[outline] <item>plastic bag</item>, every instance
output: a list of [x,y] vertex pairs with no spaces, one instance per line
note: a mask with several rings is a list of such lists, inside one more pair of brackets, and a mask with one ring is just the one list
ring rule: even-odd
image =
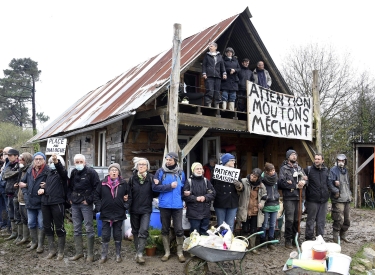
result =
[[193,247],[199,244],[200,240],[200,236],[198,232],[195,229],[190,235],[190,241],[187,247],[187,251],[188,250]]
[[216,229],[215,233],[219,233],[222,237],[223,235],[223,242],[224,240],[223,249],[225,250],[230,249],[231,243],[232,243],[233,235],[229,225],[224,222]]
[[199,244],[200,245],[206,247],[223,250],[224,242],[223,237],[215,234],[210,230],[207,231],[208,234],[209,235],[204,238],[202,238]]

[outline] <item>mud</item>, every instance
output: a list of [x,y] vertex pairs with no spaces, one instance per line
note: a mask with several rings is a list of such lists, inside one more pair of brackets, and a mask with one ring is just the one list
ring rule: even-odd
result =
[[[25,252],[25,246],[20,247],[0,237],[0,275],[11,274],[82,274],[109,274],[113,275],[122,274],[149,274],[153,275],[180,274],[184,274],[184,264],[178,262],[177,258],[174,254],[167,262],[160,262],[162,252],[152,257],[146,257],[146,264],[141,266],[134,262],[134,247],[131,242],[124,240],[122,246],[123,263],[115,263],[114,245],[111,241],[109,251],[109,259],[104,265],[99,265],[98,261],[101,249],[100,238],[96,238],[95,245],[95,263],[88,263],[82,258],[76,262],[68,261],[68,258],[74,254],[74,245],[71,238],[68,240],[65,252],[65,257],[63,261],[51,260],[44,259],[48,253],[46,243],[44,252],[38,255],[35,251],[29,252]],[[281,270],[292,250],[284,248],[284,241],[282,238],[274,251],[262,249],[260,255],[255,255],[251,253],[246,254],[243,264],[244,274],[284,274]],[[365,244],[370,242],[374,242],[375,237],[372,233],[375,220],[375,211],[359,209],[351,209],[351,226],[349,229],[349,238],[353,243],[342,243],[342,253],[352,256]],[[327,222],[324,239],[328,242],[332,241],[332,224]],[[209,270],[207,274],[222,274],[215,264],[209,263]],[[304,226],[302,223],[302,232],[301,239],[304,240]],[[186,258],[189,259],[188,253],[185,253]]]

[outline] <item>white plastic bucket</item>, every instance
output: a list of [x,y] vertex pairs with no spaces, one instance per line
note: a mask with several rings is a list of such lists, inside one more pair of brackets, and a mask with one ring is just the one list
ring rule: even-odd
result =
[[348,275],[349,273],[350,264],[352,259],[348,256],[340,253],[335,253],[337,254],[334,254],[329,257],[328,266],[328,271],[331,272],[335,272],[344,275]]
[[329,256],[335,253],[341,253],[341,246],[336,243],[325,243],[325,245],[327,249],[328,252],[327,253]]

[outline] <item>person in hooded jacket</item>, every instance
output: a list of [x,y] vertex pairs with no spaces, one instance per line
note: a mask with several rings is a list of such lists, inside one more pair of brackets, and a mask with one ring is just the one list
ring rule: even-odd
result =
[[[264,185],[261,181],[261,177],[262,171],[258,168],[254,168],[252,173],[248,175],[242,179],[243,188],[240,192],[239,205],[237,213],[236,221],[242,223],[242,230],[241,235],[245,236],[254,234],[257,230],[258,226],[258,215],[262,196],[267,196],[267,191]],[[249,239],[251,248],[255,247],[256,237],[256,236]],[[261,254],[255,249],[251,251],[254,254]]]
[[64,204],[66,200],[68,177],[65,168],[65,162],[62,157],[55,154],[52,154],[48,161],[48,165],[50,169],[45,182],[38,191],[38,193],[42,198],[42,209],[44,230],[47,238],[49,249],[49,253],[45,259],[52,259],[57,253],[54,241],[54,233],[56,232],[58,239],[58,254],[57,259],[61,261],[64,257],[64,252],[66,233],[64,226],[64,221],[65,209]]
[[185,259],[182,248],[184,239],[184,231],[182,225],[183,205],[182,194],[186,177],[184,172],[180,167],[178,161],[179,159],[177,153],[173,152],[168,152],[165,157],[165,162],[162,167],[157,170],[154,176],[153,191],[160,193],[159,198],[159,207],[162,226],[161,233],[165,254],[161,259],[161,261],[167,261],[170,257],[170,241],[169,236],[171,221],[173,218],[173,228],[176,236],[177,248],[177,254],[179,262],[185,262]]
[[236,94],[238,90],[238,85],[239,79],[238,75],[241,71],[241,68],[235,55],[233,48],[229,47],[225,50],[224,64],[227,74],[227,78],[221,81],[222,99],[222,110],[226,110],[228,106],[228,110],[234,111],[234,109],[236,98]]
[[186,204],[187,209],[186,214],[191,226],[190,231],[191,233],[195,230],[201,235],[208,235],[206,231],[209,229],[209,222],[211,215],[211,203],[215,198],[216,193],[210,181],[203,176],[203,172],[204,172],[202,164],[198,162],[194,162],[191,167],[192,173],[189,179],[186,180],[184,187],[184,196],[183,198]]
[[101,258],[99,262],[101,265],[107,261],[108,249],[111,233],[113,234],[113,238],[115,242],[116,256],[116,262],[119,263],[122,261],[121,253],[122,231],[121,227],[126,217],[126,211],[131,203],[131,198],[129,198],[129,187],[126,181],[121,176],[121,171],[119,163],[112,163],[108,169],[108,176],[103,179],[101,183],[97,185],[95,196],[95,210],[100,213],[100,220],[102,220],[102,251]]
[[[204,98],[204,104],[205,106],[218,108],[218,106],[221,102],[220,89],[221,82],[221,78],[226,79],[228,74],[226,73],[223,59],[222,55],[217,50],[217,44],[214,42],[210,42],[208,46],[209,50],[204,57],[202,64],[202,77],[204,78],[206,91]],[[214,105],[212,107],[212,101]]]
[[152,191],[153,175],[149,173],[150,167],[149,161],[145,158],[138,158],[136,157],[132,159],[134,164],[133,173],[128,182],[129,184],[129,197],[131,198],[130,213],[130,220],[136,253],[136,262],[140,264],[146,263],[143,257],[143,253],[149,233],[148,231],[152,209],[152,204],[153,198],[159,194]]
[[[22,226],[22,238],[20,241],[16,242],[16,245],[20,245],[29,242],[29,238],[30,234],[28,226],[28,218],[23,193],[21,188],[19,188],[17,193],[20,213]],[[19,157],[19,180],[23,178],[33,161],[33,156],[28,152],[23,152]]]
[[[265,164],[263,176],[261,180],[265,186],[268,194],[262,196],[262,201],[264,201],[261,208],[264,215],[264,220],[262,225],[262,229],[263,233],[260,237],[260,243],[266,242],[266,233],[268,228],[268,241],[274,240],[275,227],[277,218],[278,211],[280,210],[279,199],[278,184],[277,186],[278,177],[273,164],[266,162]],[[269,249],[274,250],[275,248],[273,244],[268,244]],[[264,249],[268,246],[265,244]]]
[[333,232],[333,241],[338,243],[338,236],[340,236],[340,240],[346,242],[350,242],[347,237],[347,233],[350,226],[350,203],[352,199],[352,194],[350,189],[350,185],[348,169],[346,168],[347,162],[347,157],[343,154],[338,154],[336,158],[336,165],[330,169],[329,178],[329,183],[331,190],[332,213],[333,225],[332,224]]
[[41,197],[38,193],[40,186],[44,184],[47,177],[51,169],[46,164],[46,156],[41,152],[36,152],[33,156],[33,164],[29,168],[19,184],[19,186],[22,190],[24,198],[27,211],[28,221],[28,225],[30,232],[32,240],[32,245],[26,250],[29,251],[36,249],[36,253],[42,253],[44,250],[43,246],[44,242],[45,235],[44,231],[42,210],[41,201]]
[[247,110],[247,97],[246,99],[247,92],[246,94],[247,86],[247,81],[255,82],[254,81],[253,72],[249,69],[249,65],[250,61],[248,58],[244,58],[241,63],[241,70],[238,74],[239,79],[237,97],[237,110],[242,112],[246,112]]

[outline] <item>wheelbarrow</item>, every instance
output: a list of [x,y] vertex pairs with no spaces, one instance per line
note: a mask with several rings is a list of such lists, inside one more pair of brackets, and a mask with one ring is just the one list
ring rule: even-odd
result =
[[[271,240],[263,243],[248,250],[242,251],[238,251],[224,250],[206,247],[198,245],[193,247],[187,251],[194,255],[194,256],[186,262],[184,270],[186,275],[205,275],[208,271],[208,262],[216,263],[224,274],[228,274],[225,270],[224,262],[233,261],[233,266],[228,265],[228,267],[230,274],[238,274],[243,274],[242,263],[247,253],[260,247],[264,245],[270,244],[274,244],[280,242],[277,240]],[[255,233],[245,239],[249,239],[257,235],[263,234],[263,230],[259,232]],[[236,260],[240,261],[239,266],[239,273],[238,272],[236,264]]]

